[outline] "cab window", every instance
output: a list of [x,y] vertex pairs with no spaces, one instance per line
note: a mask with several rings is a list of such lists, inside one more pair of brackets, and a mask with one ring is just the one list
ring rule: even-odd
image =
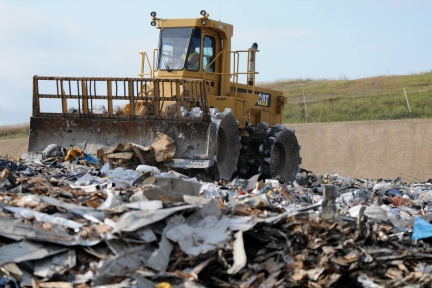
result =
[[[190,71],[198,71],[200,67],[200,60],[201,56],[200,52],[201,48],[201,29],[199,28],[194,28],[193,30],[191,39],[187,51],[185,51],[185,55],[187,54],[186,61],[186,69]],[[186,57],[184,56],[183,56],[184,59]]]
[[215,58],[215,38],[211,36],[204,36],[203,49],[203,69],[207,72],[215,72],[215,62],[214,62],[209,66],[208,66]]
[[190,41],[192,32],[192,28],[165,28],[161,30],[160,37],[160,41],[158,58],[158,66],[159,70],[165,70],[169,71],[174,70],[182,70],[185,65],[185,60],[181,58],[182,54],[186,52]]

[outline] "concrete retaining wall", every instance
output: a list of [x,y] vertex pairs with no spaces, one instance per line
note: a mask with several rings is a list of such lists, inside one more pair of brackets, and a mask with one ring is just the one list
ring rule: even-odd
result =
[[426,181],[432,177],[432,119],[416,119],[414,120],[397,120],[375,121],[346,122],[289,124],[285,126],[295,128],[298,141],[301,146],[302,168],[318,173],[336,173],[345,177],[394,179],[399,176],[406,182]]
[[[301,154],[303,161],[301,167],[317,173],[336,173],[342,176],[349,177],[367,178],[376,179],[380,178],[391,179],[401,176],[403,180],[408,182],[425,181],[432,178],[432,119],[424,119],[422,120],[402,120],[347,122],[289,124],[285,126],[295,128],[299,143],[302,147]],[[28,139],[20,139],[0,140],[0,155],[18,156],[27,151]]]

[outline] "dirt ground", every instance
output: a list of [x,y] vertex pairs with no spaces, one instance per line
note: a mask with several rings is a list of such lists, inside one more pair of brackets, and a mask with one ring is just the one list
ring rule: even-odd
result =
[[17,139],[10,139],[0,140],[0,156],[3,157],[12,158],[16,158],[27,152],[28,142],[28,138],[21,138]]

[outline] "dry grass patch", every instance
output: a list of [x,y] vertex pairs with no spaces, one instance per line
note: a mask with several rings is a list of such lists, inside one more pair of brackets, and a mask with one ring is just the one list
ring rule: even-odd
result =
[[23,138],[28,137],[29,131],[29,123],[22,123],[20,124],[16,124],[0,126],[0,139],[6,139]]

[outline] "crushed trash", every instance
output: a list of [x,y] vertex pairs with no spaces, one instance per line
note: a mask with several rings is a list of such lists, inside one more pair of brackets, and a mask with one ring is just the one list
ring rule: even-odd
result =
[[165,134],[158,132],[157,135],[158,135],[151,145],[155,152],[155,159],[157,162],[161,162],[171,158],[175,155],[176,147],[174,143],[175,142],[172,138]]
[[272,179],[261,179],[259,175],[246,179],[213,182],[171,171],[159,159],[170,159],[175,149],[163,135],[151,148],[132,144],[119,144],[112,152],[99,151],[96,157],[76,148],[66,151],[57,145],[46,149],[43,157],[28,156],[18,162],[0,158],[0,287],[293,287],[346,287],[348,282],[351,287],[423,287],[432,284],[432,183],[407,183],[398,178],[393,180],[348,178],[333,174],[318,174],[302,169],[294,182],[283,183]]

